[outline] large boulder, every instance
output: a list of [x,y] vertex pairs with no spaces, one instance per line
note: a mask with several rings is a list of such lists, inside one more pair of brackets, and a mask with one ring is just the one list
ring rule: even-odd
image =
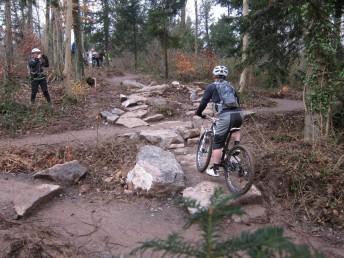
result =
[[127,174],[127,184],[134,190],[140,190],[148,194],[161,195],[159,194],[175,193],[181,190],[185,187],[183,170],[173,154],[155,146],[148,145],[141,147],[137,156],[137,162],[134,168]]
[[139,135],[141,139],[145,140],[151,144],[160,146],[160,147],[164,148],[168,148],[171,144],[175,144],[184,143],[184,139],[175,130],[169,129],[164,129],[162,130],[147,130],[141,131]]
[[87,173],[88,169],[84,166],[79,163],[79,161],[75,160],[73,161],[67,162],[63,164],[58,164],[52,167],[34,174],[34,178],[38,178],[52,180],[60,183],[67,184],[72,184],[76,183]]

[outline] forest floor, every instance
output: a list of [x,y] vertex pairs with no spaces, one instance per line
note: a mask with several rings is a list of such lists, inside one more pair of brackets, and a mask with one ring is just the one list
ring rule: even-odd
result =
[[[142,241],[157,238],[163,238],[172,232],[182,232],[183,236],[194,241],[198,240],[198,230],[194,227],[184,233],[183,226],[187,220],[188,215],[185,209],[176,204],[174,195],[156,198],[127,194],[122,178],[134,165],[138,147],[145,143],[134,140],[125,140],[118,136],[143,130],[156,130],[172,128],[189,122],[192,116],[184,115],[192,105],[189,100],[189,94],[183,87],[173,91],[169,90],[161,95],[169,100],[181,103],[181,110],[166,116],[164,121],[153,123],[148,127],[139,127],[128,129],[121,126],[107,124],[97,119],[98,113],[111,107],[121,107],[119,94],[129,94],[131,90],[120,84],[124,80],[136,80],[149,85],[150,77],[139,75],[114,75],[109,71],[100,73],[98,88],[90,88],[86,97],[79,105],[64,107],[61,88],[57,87],[51,91],[54,99],[53,114],[45,119],[46,123],[31,124],[11,134],[4,130],[0,135],[0,242],[1,257],[64,257],[113,257],[127,254]],[[263,201],[248,203],[242,208],[249,213],[253,214],[248,221],[224,221],[224,233],[230,236],[236,236],[244,231],[249,231],[269,225],[276,225],[284,228],[285,234],[297,243],[306,244],[322,252],[328,257],[344,257],[344,234],[339,210],[338,220],[325,221],[319,216],[318,220],[305,212],[296,195],[290,195],[288,181],[294,171],[311,169],[320,171],[332,167],[343,151],[342,147],[336,147],[336,151],[332,151],[330,157],[316,151],[313,156],[308,154],[314,150],[310,146],[302,144],[303,116],[303,103],[294,96],[290,98],[271,99],[267,93],[252,92],[244,99],[246,107],[256,112],[256,115],[246,120],[243,129],[243,143],[251,148],[254,152],[257,168],[256,185],[263,193]],[[28,217],[16,221],[5,189],[19,182],[35,185],[36,181],[31,176],[35,172],[70,159],[76,159],[89,167],[89,173],[75,186],[67,187],[56,197],[38,208]],[[186,187],[193,186],[203,181],[212,181],[222,184],[223,178],[214,179],[204,174],[198,173],[195,167],[195,146],[187,146],[182,154],[175,154],[185,173]],[[318,197],[318,192],[314,190],[314,197],[310,194],[309,199]],[[326,208],[322,207],[314,207],[315,212]],[[45,101],[40,99],[37,109]],[[294,159],[304,155],[304,160]],[[143,257],[155,257],[150,253]],[[333,148],[330,144],[325,148]]]

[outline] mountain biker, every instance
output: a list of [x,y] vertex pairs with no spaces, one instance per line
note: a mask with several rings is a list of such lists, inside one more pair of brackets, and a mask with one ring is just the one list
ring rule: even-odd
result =
[[46,77],[46,76],[43,72],[43,67],[49,67],[49,62],[47,56],[41,54],[41,51],[37,48],[33,48],[31,52],[31,56],[28,62],[28,66],[30,74],[31,86],[31,104],[35,104],[35,99],[40,85],[40,87],[44,96],[49,104],[51,103],[50,95],[49,95],[47,82]]
[[[232,139],[234,139],[234,145],[239,145],[241,136],[240,133],[240,127],[242,124],[242,118],[239,98],[234,88],[226,79],[228,75],[228,70],[226,66],[218,65],[213,70],[214,82],[208,85],[205,91],[199,106],[195,114],[203,119],[206,116],[202,114],[208,103],[212,100],[216,112],[218,116],[218,119],[216,123],[213,147],[212,157],[214,164],[205,172],[211,176],[219,176],[219,170],[221,165],[222,149],[224,146],[228,135],[231,129],[238,129],[232,132]],[[233,155],[237,155],[240,153],[236,153]]]

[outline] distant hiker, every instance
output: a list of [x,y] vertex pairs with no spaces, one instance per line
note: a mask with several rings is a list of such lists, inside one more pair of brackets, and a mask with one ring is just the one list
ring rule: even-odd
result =
[[92,63],[93,67],[97,66],[98,68],[100,67],[100,63],[99,54],[95,49],[92,49]]
[[31,52],[31,56],[28,62],[29,72],[30,72],[31,88],[31,103],[34,104],[35,102],[36,96],[40,86],[41,89],[44,96],[49,104],[51,103],[51,99],[48,91],[48,87],[47,83],[46,76],[43,72],[43,67],[49,67],[49,62],[47,56],[41,54],[41,51],[37,48],[33,48]]
[[[235,129],[237,130],[231,134],[235,145],[239,145],[241,136],[240,133],[240,129],[243,119],[241,113],[239,98],[234,88],[226,79],[229,73],[227,67],[223,66],[216,66],[213,70],[214,82],[207,86],[202,99],[195,115],[205,118],[206,116],[202,114],[202,113],[211,99],[214,104],[218,117],[218,121],[216,122],[212,157],[214,162],[213,166],[206,171],[209,176],[219,176],[219,172],[222,154],[222,149],[224,146],[228,135],[231,129]],[[232,155],[237,155],[241,153],[235,153]]]

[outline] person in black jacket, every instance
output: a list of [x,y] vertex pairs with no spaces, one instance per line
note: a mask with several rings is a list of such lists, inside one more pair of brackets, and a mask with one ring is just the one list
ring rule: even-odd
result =
[[[224,66],[216,66],[213,71],[215,82],[207,86],[199,106],[196,112],[196,115],[204,118],[206,117],[202,113],[211,100],[214,104],[215,109],[218,115],[218,119],[216,123],[212,157],[214,162],[213,166],[206,171],[209,176],[219,176],[219,172],[222,154],[222,149],[224,146],[228,135],[231,129],[237,129],[233,131],[232,136],[235,145],[240,144],[240,129],[242,122],[242,118],[239,98],[234,88],[230,83],[225,80],[228,75],[228,69]],[[224,101],[226,97],[221,95],[221,87],[229,87],[224,89],[228,95],[226,96],[232,96],[232,102],[228,106]],[[238,155],[238,153],[233,155]]]
[[40,50],[38,48],[34,48],[31,52],[31,57],[28,62],[29,72],[30,70],[31,90],[31,103],[34,104],[39,87],[40,87],[44,96],[49,104],[51,103],[51,99],[48,90],[46,76],[43,72],[43,67],[49,67],[49,63],[48,58],[44,55],[42,55]]

